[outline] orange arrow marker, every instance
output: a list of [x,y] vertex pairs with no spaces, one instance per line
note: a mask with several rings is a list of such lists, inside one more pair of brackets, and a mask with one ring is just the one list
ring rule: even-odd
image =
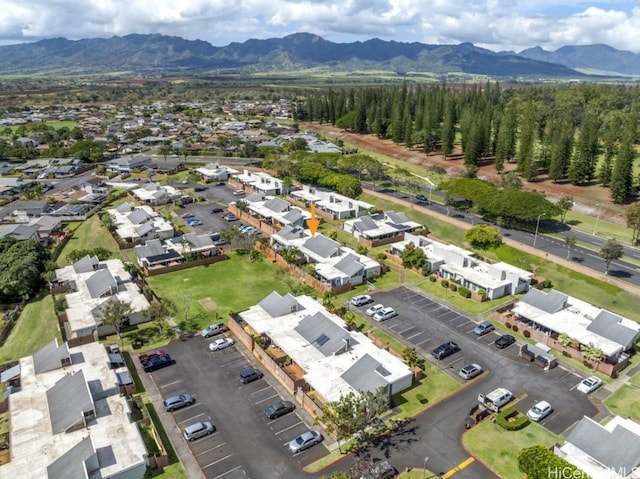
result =
[[316,218],[316,208],[315,204],[311,204],[311,208],[310,211],[311,215],[310,219],[307,220],[307,225],[310,231],[312,236],[315,236],[316,233],[320,223],[320,220]]

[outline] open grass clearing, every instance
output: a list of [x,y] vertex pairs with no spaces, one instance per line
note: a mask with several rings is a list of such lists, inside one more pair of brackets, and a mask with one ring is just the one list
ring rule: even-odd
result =
[[61,251],[57,261],[57,263],[60,267],[68,265],[67,255],[74,250],[86,250],[100,247],[114,252],[114,257],[120,257],[117,244],[108,232],[102,225],[99,216],[95,214],[79,225],[75,231],[74,235],[67,243]]
[[605,400],[605,404],[609,410],[615,414],[625,418],[630,418],[640,422],[640,389],[633,385],[629,385],[625,384],[619,388]]
[[215,312],[207,311],[200,302],[210,297],[218,307],[217,312],[220,318],[225,318],[231,311],[236,312],[244,310],[256,304],[275,290],[282,294],[288,293],[288,287],[279,279],[278,274],[281,268],[265,260],[250,262],[249,256],[242,256],[232,252],[229,260],[147,278],[154,292],[161,298],[170,298],[176,305],[178,310],[175,319],[183,331],[199,329],[207,325],[215,319]]
[[4,344],[0,348],[0,362],[12,361],[32,354],[54,339],[56,337],[61,345],[62,341],[56,316],[54,312],[53,299],[46,291],[43,291],[26,304]]
[[510,479],[522,479],[526,476],[518,470],[517,458],[520,451],[524,448],[536,445],[550,447],[557,443],[562,443],[565,438],[554,434],[542,426],[531,422],[524,428],[518,431],[507,431],[488,419],[467,431],[463,436],[463,443],[469,452],[479,459],[501,478]]

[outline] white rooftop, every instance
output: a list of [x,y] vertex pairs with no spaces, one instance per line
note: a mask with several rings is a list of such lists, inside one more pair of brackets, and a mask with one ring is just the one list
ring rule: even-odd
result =
[[[383,366],[385,371],[389,373],[384,379],[387,383],[393,383],[411,376],[411,371],[399,358],[375,346],[371,340],[362,333],[355,331],[346,332],[344,321],[337,316],[329,313],[319,302],[308,296],[296,296],[295,300],[297,304],[296,311],[274,317],[261,306],[256,305],[239,314],[257,333],[264,333],[296,363],[305,371],[304,378],[310,386],[322,396],[326,402],[339,400],[341,396],[350,392],[358,392],[341,376],[359,360],[368,355]],[[325,354],[295,329],[305,318],[312,317],[319,314],[338,327],[340,332],[349,338],[349,350],[339,354]],[[371,371],[366,373],[376,376],[377,372]]]
[[96,342],[68,349],[75,362],[69,366],[35,375],[33,355],[21,359],[21,390],[9,395],[11,461],[0,467],[0,478],[42,479],[47,477],[47,467],[66,453],[89,435],[96,450],[100,448],[111,449],[114,460],[102,462],[98,474],[89,474],[90,478],[115,476],[126,469],[143,466],[146,449],[137,427],[127,416],[130,411],[125,397],[116,391],[102,399],[93,398],[97,418],[89,422],[87,426],[75,431],[53,434],[49,407],[64,407],[64,405],[48,405],[47,392],[59,381],[69,374],[82,371],[87,382],[96,382],[90,387],[94,389],[98,383],[103,391],[113,390],[116,384],[115,370],[109,369],[107,352],[102,344]]
[[[157,236],[164,238],[173,236],[173,227],[171,223],[158,214],[149,205],[136,206],[131,203],[126,203],[117,208],[107,210],[107,213],[111,216],[116,227],[116,232],[119,237],[124,239],[129,238],[140,238],[139,228],[143,225],[149,224]],[[145,217],[144,222],[138,222],[137,216]],[[131,204],[132,209],[126,210],[122,206]],[[134,212],[134,216],[129,216]]]
[[141,188],[133,189],[132,194],[142,202],[151,202],[154,200],[165,198],[171,198],[180,196],[181,194],[177,189],[169,185],[162,185],[158,183],[150,183]]

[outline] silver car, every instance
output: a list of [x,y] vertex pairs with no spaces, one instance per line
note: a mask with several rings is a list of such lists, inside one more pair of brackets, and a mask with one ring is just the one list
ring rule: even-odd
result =
[[288,443],[288,447],[291,453],[295,454],[315,445],[322,441],[322,435],[316,431],[310,430],[301,434]]
[[483,372],[482,368],[477,364],[473,363],[474,364],[469,364],[461,368],[459,372],[459,375],[466,380],[472,379],[479,375]]
[[167,398],[163,403],[165,410],[170,412],[183,407],[191,405],[195,403],[195,398],[190,395],[191,394],[180,394]]
[[183,434],[186,440],[193,441],[200,438],[211,434],[215,432],[215,428],[208,420],[203,422],[198,422],[194,424],[187,426],[184,431]]

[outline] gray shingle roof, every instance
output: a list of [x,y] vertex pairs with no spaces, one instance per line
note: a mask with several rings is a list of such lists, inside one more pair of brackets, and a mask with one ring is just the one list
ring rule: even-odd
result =
[[126,202],[116,207],[116,211],[123,214],[129,212],[133,211],[135,208],[135,204],[132,202]]
[[566,441],[572,444],[592,457],[605,466],[615,471],[622,470],[630,471],[640,464],[640,437],[633,432],[623,427],[616,426],[611,433],[588,417],[583,417],[567,437]]
[[325,356],[332,355],[345,347],[346,343],[350,338],[349,334],[344,328],[337,324],[320,312],[318,312],[312,316],[305,317],[294,329]]
[[71,364],[71,359],[67,344],[66,342],[58,346],[57,340],[55,338],[33,354],[34,370],[36,374],[37,374],[61,368],[63,366],[63,362]]
[[67,375],[62,378],[52,387],[46,392],[52,429],[53,434],[57,434],[65,431],[82,421],[86,413],[94,411],[94,406],[84,374],[82,370],[75,373]]
[[270,316],[274,318],[289,314],[293,311],[299,311],[302,307],[298,303],[295,297],[288,293],[284,297],[274,291],[260,302],[259,306],[263,308]]
[[286,201],[277,197],[275,197],[265,202],[263,206],[268,209],[277,213],[285,211],[289,208],[290,204]]
[[396,224],[403,224],[412,221],[405,213],[399,212],[386,212],[386,215],[388,219],[392,222]]
[[554,290],[547,293],[531,288],[521,300],[525,303],[551,314],[559,311],[565,308],[567,303],[568,297],[565,295]]
[[297,209],[291,209],[284,215],[282,217],[284,221],[293,224],[297,222],[302,218],[303,218],[303,215],[301,211]]
[[137,225],[142,223],[146,221],[151,217],[148,212],[143,209],[137,208],[127,216],[127,217],[132,224]]
[[91,275],[86,281],[86,285],[92,298],[98,298],[102,296],[113,288],[117,287],[117,283],[111,272],[108,268],[104,268]]
[[146,222],[136,227],[135,230],[138,236],[143,237],[154,230],[154,228],[152,222]]
[[162,242],[158,239],[153,239],[146,241],[144,245],[138,245],[133,248],[137,258],[146,258],[150,256],[154,256],[164,254],[165,252]]
[[12,367],[0,373],[0,383],[5,383],[9,381],[15,377],[20,375],[21,371],[21,367],[20,364],[17,364]]
[[589,331],[598,334],[625,347],[625,349],[633,345],[638,334],[638,332],[621,324],[622,317],[608,311],[602,310],[586,329]]
[[55,461],[47,467],[47,479],[84,479],[88,478],[86,469],[85,462],[97,453],[92,442],[91,436],[87,436]]
[[369,391],[373,392],[380,387],[388,387],[389,383],[383,377],[386,371],[382,364],[369,355],[365,354],[340,376],[345,380],[351,387],[358,391],[363,392]]
[[213,248],[215,246],[212,240],[210,235],[208,234],[197,235],[196,233],[188,233],[182,236],[190,243],[192,248],[205,248],[209,247]]
[[284,239],[291,239],[302,238],[304,235],[304,230],[302,227],[296,226],[287,225],[275,234]]
[[325,236],[321,235],[316,235],[308,240],[304,243],[304,247],[305,247],[314,253],[323,258],[327,258],[333,256],[339,248],[339,243]]
[[358,273],[364,269],[364,265],[359,262],[359,258],[355,255],[349,254],[334,265],[336,269],[351,277],[355,276]]
[[99,263],[99,259],[95,256],[91,256],[87,255],[79,260],[73,264],[73,268],[75,273],[84,273],[92,271],[96,269]]
[[374,220],[369,216],[363,216],[357,221],[353,223],[354,228],[359,231],[362,232],[369,230],[373,230],[378,228],[378,226]]
[[245,197],[244,200],[245,201],[249,203],[253,203],[263,201],[265,196],[261,193],[257,192],[252,192],[252,193]]

